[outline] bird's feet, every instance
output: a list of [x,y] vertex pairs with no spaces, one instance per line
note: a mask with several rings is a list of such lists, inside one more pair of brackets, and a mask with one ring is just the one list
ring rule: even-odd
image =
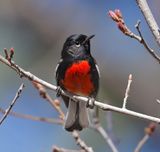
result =
[[86,107],[91,108],[89,109],[93,109],[95,104],[95,99],[93,97],[89,97],[87,102]]

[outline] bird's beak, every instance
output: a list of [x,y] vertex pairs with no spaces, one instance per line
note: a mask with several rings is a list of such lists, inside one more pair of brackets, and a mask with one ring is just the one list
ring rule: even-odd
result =
[[83,43],[84,45],[86,43],[96,35],[90,35],[92,36],[88,36]]

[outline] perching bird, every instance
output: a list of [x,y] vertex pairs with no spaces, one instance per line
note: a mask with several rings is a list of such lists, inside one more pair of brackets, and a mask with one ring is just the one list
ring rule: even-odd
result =
[[[78,35],[76,34],[68,37],[63,46],[63,48],[61,54],[61,58],[59,64],[57,65],[56,72],[56,76],[57,86],[58,86],[62,89],[76,95],[84,96],[92,98],[95,98],[97,94],[99,86],[99,70],[95,60],[92,56],[90,52],[90,39],[94,37],[94,35],[88,37],[88,36],[82,34]],[[68,131],[79,130],[79,131],[86,127],[88,127],[89,123],[88,111],[87,110],[86,103],[82,102],[79,101],[75,102],[71,99],[68,97],[61,95],[64,101],[64,102],[68,109],[65,122],[65,129]]]

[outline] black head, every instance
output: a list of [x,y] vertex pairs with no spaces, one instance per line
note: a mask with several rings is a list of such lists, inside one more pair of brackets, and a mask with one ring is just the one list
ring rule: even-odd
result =
[[90,55],[90,39],[94,37],[94,35],[90,36],[88,36],[81,34],[80,35],[74,34],[76,35],[72,35],[68,37],[64,44],[62,52],[62,58],[68,57],[69,58],[80,58],[85,56]]

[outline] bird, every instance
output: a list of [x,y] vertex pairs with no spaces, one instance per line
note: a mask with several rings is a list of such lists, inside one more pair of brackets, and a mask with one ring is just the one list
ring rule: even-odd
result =
[[[95,99],[97,95],[99,88],[99,82],[100,74],[98,66],[90,51],[90,40],[96,35],[87,36],[83,34],[74,34],[70,36],[69,36],[64,43],[63,48],[61,52],[61,58],[58,64],[57,65],[55,72],[56,82],[57,80],[57,86],[63,90],[75,95],[84,96],[93,99]],[[81,101],[74,101],[70,98],[61,94],[62,99],[68,109],[65,120],[64,126],[65,130],[70,131],[76,130],[80,131],[84,128],[88,127],[90,122],[88,113],[87,104]]]

